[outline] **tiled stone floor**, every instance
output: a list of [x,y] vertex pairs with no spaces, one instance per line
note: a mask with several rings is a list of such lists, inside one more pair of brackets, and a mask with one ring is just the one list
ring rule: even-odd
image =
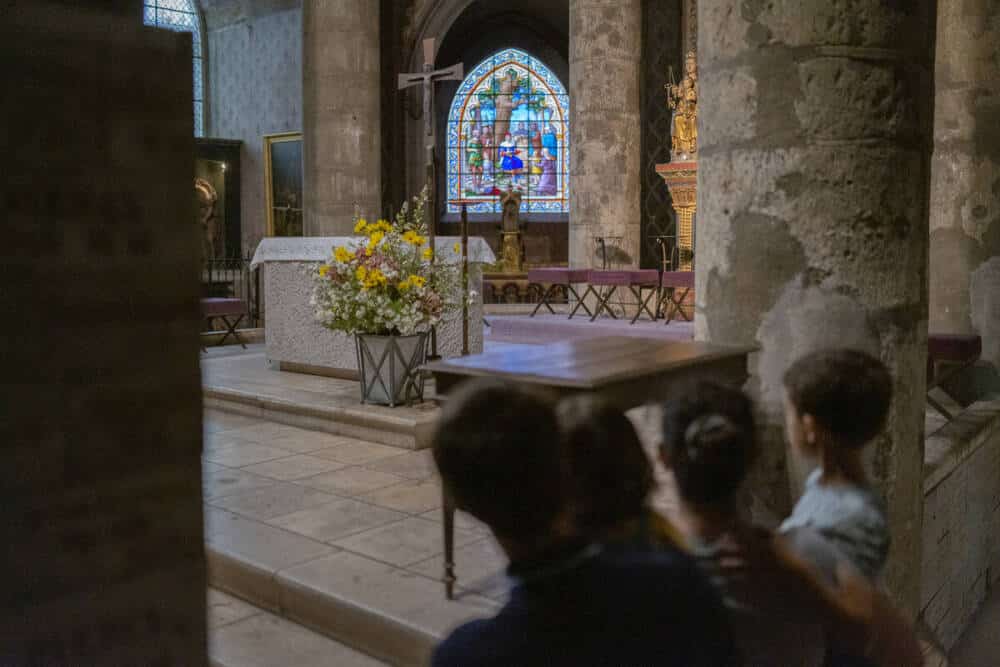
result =
[[[316,543],[317,554],[344,550],[379,562],[405,568],[434,580],[440,575],[430,565],[441,554],[440,489],[428,450],[409,451],[345,437],[319,433],[221,412],[208,412],[205,417],[204,488],[208,516],[207,533],[209,542],[224,539],[233,523],[255,522]],[[485,576],[502,571],[506,562],[485,528],[466,516],[456,530],[456,546],[476,545],[479,558],[474,571]],[[467,577],[462,582],[471,587],[476,581]]]

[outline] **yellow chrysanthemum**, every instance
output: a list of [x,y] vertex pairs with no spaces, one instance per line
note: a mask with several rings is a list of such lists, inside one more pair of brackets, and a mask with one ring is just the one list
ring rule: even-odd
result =
[[422,256],[424,260],[431,260],[434,254],[432,249],[428,247],[423,252]]
[[330,267],[326,265],[324,265],[319,268],[318,272],[321,277],[323,277],[327,276]]
[[413,241],[412,240],[413,245],[418,246],[418,247],[424,245],[427,241],[425,237],[419,235],[415,235]]
[[363,265],[357,267],[355,275],[358,280],[363,281],[366,279],[368,272],[368,268]]
[[392,230],[392,226],[387,220],[381,219],[376,222],[375,227],[376,229],[384,232],[388,232]]
[[416,275],[411,275],[408,279],[413,286],[418,287],[423,287],[426,283],[426,278]]
[[374,248],[381,242],[385,236],[385,233],[381,231],[376,231],[370,235],[369,239],[368,248]]
[[337,262],[344,263],[348,263],[353,258],[353,254],[348,250],[344,247],[340,246],[334,249],[334,257]]
[[461,252],[461,244],[458,242],[456,242],[453,247],[454,252],[457,254]]
[[417,238],[419,238],[417,234],[413,230],[408,230],[401,236],[405,242],[413,244]]
[[411,283],[409,277],[408,279],[401,281],[397,284],[397,288],[401,291],[406,291],[411,288]]
[[360,218],[357,222],[354,228],[354,232],[358,234],[362,233],[368,225],[366,220],[364,218]]

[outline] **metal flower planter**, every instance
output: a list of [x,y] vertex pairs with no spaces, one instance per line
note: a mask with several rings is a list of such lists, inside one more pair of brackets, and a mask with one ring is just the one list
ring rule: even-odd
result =
[[423,401],[424,379],[418,369],[426,360],[427,332],[404,336],[364,334],[355,334],[361,387],[362,403],[394,406]]

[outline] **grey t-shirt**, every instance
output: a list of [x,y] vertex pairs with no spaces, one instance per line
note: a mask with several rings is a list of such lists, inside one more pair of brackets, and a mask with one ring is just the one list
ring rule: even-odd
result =
[[792,548],[808,560],[833,582],[836,578],[836,567],[839,562],[845,562],[858,572],[874,582],[879,578],[888,556],[890,535],[883,502],[872,490],[856,485],[819,485],[822,470],[817,469],[807,479],[804,492],[788,518],[780,525],[779,532],[786,536]]

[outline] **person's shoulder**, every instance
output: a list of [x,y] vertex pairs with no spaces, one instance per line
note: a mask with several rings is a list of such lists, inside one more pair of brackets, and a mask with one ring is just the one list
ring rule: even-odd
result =
[[455,667],[465,665],[491,665],[496,657],[495,649],[498,648],[493,640],[495,619],[481,619],[468,622],[456,628],[435,648],[430,667]]

